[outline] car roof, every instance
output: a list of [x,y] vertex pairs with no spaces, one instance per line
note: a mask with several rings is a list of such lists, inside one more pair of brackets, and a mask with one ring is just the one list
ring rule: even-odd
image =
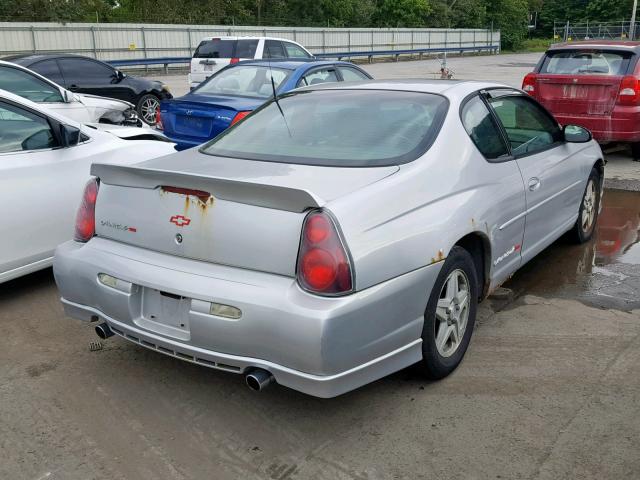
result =
[[612,40],[587,40],[571,42],[565,42],[551,45],[548,51],[563,50],[570,50],[578,48],[584,48],[607,49],[640,52],[640,42],[636,41]]
[[497,88],[514,90],[519,91],[517,88],[497,82],[468,80],[439,80],[417,79],[394,79],[392,80],[372,80],[352,82],[328,83],[299,88],[295,91],[308,90],[378,90],[401,91],[438,94],[450,98],[456,98],[461,100],[470,94],[479,90]]
[[62,58],[78,58],[94,60],[99,61],[90,57],[80,55],[59,53],[54,53],[50,54],[34,54],[14,55],[1,58],[3,60],[25,66],[28,66],[40,61],[49,59]]
[[291,70],[295,70],[303,66],[343,65],[348,66],[356,66],[350,62],[325,60],[318,60],[311,58],[308,59],[265,59],[245,60],[237,63],[234,65],[253,65],[268,66],[270,65],[274,67],[287,69]]
[[285,41],[294,43],[299,44],[297,41],[286,38],[279,37],[261,36],[255,36],[249,35],[247,36],[212,36],[202,37],[201,41],[217,39],[224,40],[242,40],[261,39],[283,41]]

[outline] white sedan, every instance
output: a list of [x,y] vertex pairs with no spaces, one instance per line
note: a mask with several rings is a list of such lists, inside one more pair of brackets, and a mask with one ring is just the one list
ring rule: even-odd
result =
[[75,214],[85,184],[89,178],[90,165],[95,161],[126,164],[174,153],[174,144],[152,136],[147,141],[131,134],[140,128],[106,126],[110,131],[101,130],[102,126],[82,125],[22,97],[0,90],[0,214],[3,224],[0,240],[0,283],[46,267],[51,265],[54,250],[58,244],[70,239],[73,235]]
[[139,119],[133,105],[125,101],[92,95],[77,94],[65,89],[34,71],[13,63],[0,60],[0,88],[45,106],[50,110],[81,123],[102,123],[143,127],[147,130],[151,130],[149,126]]

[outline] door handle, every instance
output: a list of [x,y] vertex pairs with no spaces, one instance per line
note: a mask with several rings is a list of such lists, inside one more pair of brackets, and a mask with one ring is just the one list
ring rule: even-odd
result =
[[538,178],[534,177],[529,180],[528,187],[530,191],[534,191],[540,188],[541,184],[540,180]]

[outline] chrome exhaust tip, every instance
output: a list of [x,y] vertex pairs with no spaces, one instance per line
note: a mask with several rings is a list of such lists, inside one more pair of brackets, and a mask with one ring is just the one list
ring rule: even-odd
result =
[[252,390],[257,391],[261,391],[263,390],[272,383],[276,381],[273,376],[270,372],[262,369],[257,368],[252,370],[245,375],[245,381],[248,387]]
[[114,335],[114,334],[107,323],[103,322],[95,327],[95,331],[99,338],[103,339],[103,340],[108,338]]

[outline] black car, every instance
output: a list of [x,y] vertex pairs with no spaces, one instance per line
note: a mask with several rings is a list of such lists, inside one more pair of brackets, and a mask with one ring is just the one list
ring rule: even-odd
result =
[[27,67],[73,92],[96,95],[124,100],[134,104],[139,115],[146,123],[153,125],[156,120],[156,110],[159,106],[160,100],[173,98],[167,87],[162,82],[129,76],[125,74],[106,63],[87,57],[65,54],[34,54],[9,56],[2,59]]

